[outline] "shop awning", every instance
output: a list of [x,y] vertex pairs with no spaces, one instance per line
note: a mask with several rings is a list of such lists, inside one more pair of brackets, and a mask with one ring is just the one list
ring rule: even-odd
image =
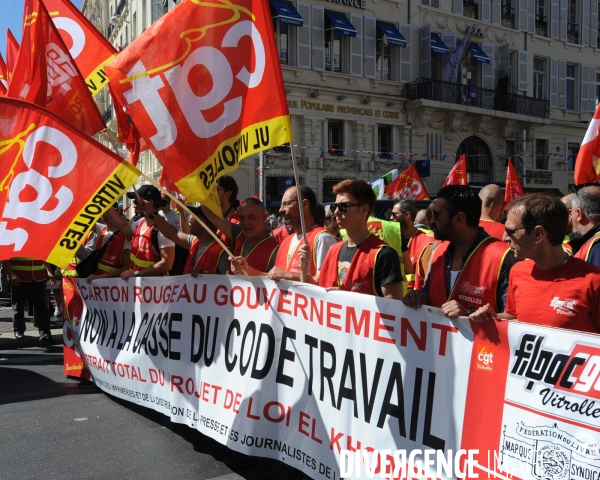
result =
[[279,17],[281,23],[297,26],[303,26],[303,19],[292,3],[284,1],[270,0],[271,4],[277,13],[278,19]]
[[431,48],[432,52],[439,54],[446,55],[450,54],[449,53],[449,49],[448,48],[436,33],[431,33]]
[[472,55],[474,60],[481,63],[490,64],[490,59],[488,56],[477,44],[473,43],[469,43],[469,44],[468,48]]
[[335,29],[336,33],[347,36],[352,37],[356,37],[357,33],[356,29],[345,15],[336,12],[326,11],[327,15],[333,24]]
[[402,48],[406,48],[407,42],[397,28],[393,25],[377,21],[377,25],[380,29],[386,36],[389,45],[397,46]]

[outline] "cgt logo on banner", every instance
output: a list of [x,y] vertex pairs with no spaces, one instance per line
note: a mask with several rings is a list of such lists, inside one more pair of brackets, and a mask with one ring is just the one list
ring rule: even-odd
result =
[[242,159],[259,151],[291,141],[291,128],[268,4],[260,0],[218,1],[214,3],[192,0],[181,3],[155,23],[106,67],[112,91],[116,93],[142,135],[179,189],[190,201],[217,202],[213,188],[217,178],[235,169]]

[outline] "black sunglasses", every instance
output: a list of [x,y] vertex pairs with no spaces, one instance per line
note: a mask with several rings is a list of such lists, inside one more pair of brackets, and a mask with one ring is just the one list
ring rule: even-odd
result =
[[506,234],[513,237],[516,232],[516,231],[524,229],[531,229],[536,227],[528,226],[523,226],[525,227],[514,228],[516,229],[511,229],[505,228]]
[[349,208],[353,206],[361,206],[364,204],[350,203],[333,203],[330,205],[330,209],[331,213],[335,213],[338,207],[341,213],[346,213],[348,209]]

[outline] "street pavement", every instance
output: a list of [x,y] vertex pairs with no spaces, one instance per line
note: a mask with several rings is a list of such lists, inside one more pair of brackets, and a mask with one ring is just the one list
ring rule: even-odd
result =
[[[0,480],[55,479],[136,479],[155,480],[189,478],[218,480],[265,479],[308,480],[302,473],[280,462],[263,459],[256,459],[237,454],[209,438],[186,426],[171,423],[164,415],[102,393],[98,388],[80,389],[76,380],[63,376],[62,345],[44,348],[37,345],[37,330],[28,322],[29,340],[14,340],[9,307],[0,306]],[[54,329],[55,338],[61,339],[62,329]],[[30,339],[33,346],[24,347]]]

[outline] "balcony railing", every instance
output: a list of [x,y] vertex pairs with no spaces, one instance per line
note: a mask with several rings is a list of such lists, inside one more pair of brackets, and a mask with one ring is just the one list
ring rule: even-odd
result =
[[514,93],[497,93],[496,91],[473,86],[457,84],[423,78],[420,78],[413,82],[406,84],[406,95],[409,100],[422,99],[427,99],[456,104],[460,104],[492,110],[497,110],[542,118],[549,118],[549,101],[530,97]]
[[567,23],[567,41],[570,43],[578,44],[579,42],[579,25],[574,23]]
[[478,19],[478,4],[473,0],[463,0],[463,14],[466,18],[467,17],[475,19]]
[[548,36],[548,30],[547,17],[542,15],[537,14],[535,18],[535,33],[538,35],[546,37]]
[[514,8],[509,6],[501,6],[501,20],[502,26],[509,28],[515,28],[515,17]]

